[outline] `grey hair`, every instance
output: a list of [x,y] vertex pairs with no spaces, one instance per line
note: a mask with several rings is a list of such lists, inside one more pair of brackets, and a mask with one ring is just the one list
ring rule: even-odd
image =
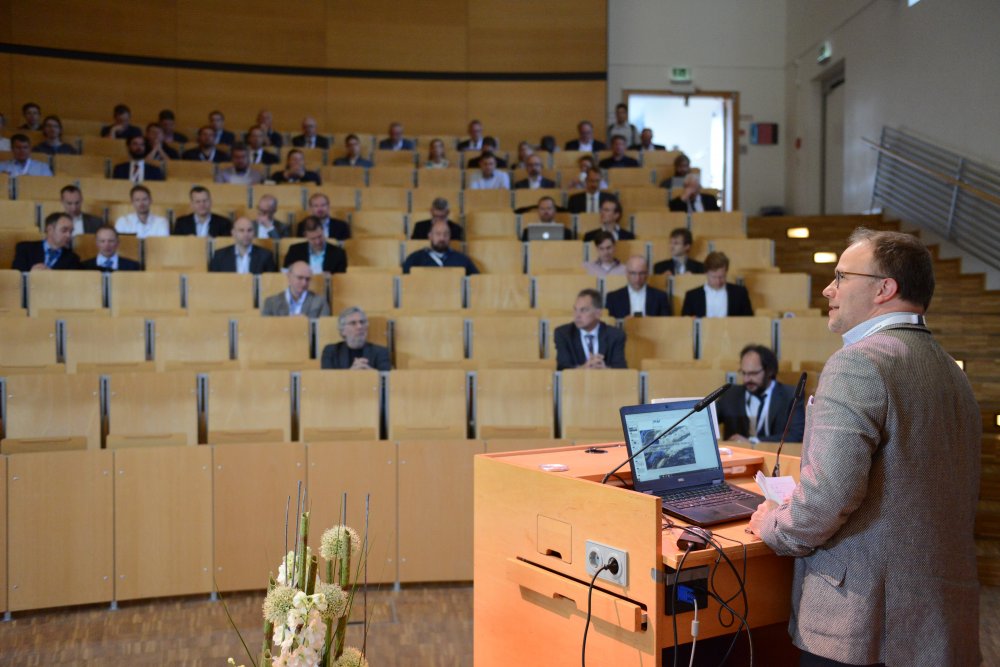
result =
[[447,199],[441,197],[437,197],[432,201],[431,208],[440,211],[449,210],[449,204]]
[[341,335],[343,335],[343,328],[345,327],[347,319],[353,315],[359,313],[367,319],[365,312],[360,308],[356,306],[345,308],[338,316],[338,330]]

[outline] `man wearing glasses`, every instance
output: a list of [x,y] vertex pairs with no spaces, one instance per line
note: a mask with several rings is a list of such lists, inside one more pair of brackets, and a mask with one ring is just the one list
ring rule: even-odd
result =
[[[756,444],[762,442],[775,442],[780,441],[793,399],[795,387],[777,382],[778,361],[773,351],[762,345],[751,344],[744,347],[740,354],[740,374],[743,380],[742,386],[736,387],[724,394],[717,404],[717,413],[720,423],[724,426],[726,439]],[[805,422],[804,406],[800,401],[796,406],[786,440],[790,442],[802,442]]]
[[912,235],[856,229],[838,262],[834,279],[822,292],[829,302],[829,330],[843,336],[844,346],[826,361],[815,397],[810,399],[798,486],[783,503],[762,503],[748,527],[779,555],[795,557],[789,630],[793,643],[803,651],[800,665],[980,665],[979,594],[974,527],[980,483],[981,414],[968,380],[953,358],[936,342],[924,319],[934,291],[933,261],[926,247]]
[[343,341],[325,346],[321,356],[322,369],[337,369],[390,371],[391,367],[388,348],[367,341],[369,323],[365,312],[357,307],[349,307],[339,314],[338,329]]

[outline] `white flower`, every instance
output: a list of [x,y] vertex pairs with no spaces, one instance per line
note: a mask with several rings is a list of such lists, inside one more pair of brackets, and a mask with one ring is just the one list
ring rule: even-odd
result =
[[321,542],[320,553],[324,559],[331,561],[347,555],[349,546],[352,554],[357,553],[360,548],[360,538],[355,530],[345,525],[339,525],[329,529],[322,535]]
[[284,622],[285,618],[294,605],[294,600],[295,590],[287,586],[279,585],[269,591],[264,601],[262,609],[264,618],[277,626]]
[[[295,553],[289,550],[278,570],[278,574],[275,580],[277,584],[289,584],[288,577],[288,573],[297,568],[298,566],[295,561]],[[306,547],[306,563],[310,562],[312,555],[311,547]],[[298,578],[298,573],[296,569],[296,578]]]
[[345,614],[347,609],[348,597],[344,590],[336,584],[318,581],[316,586],[317,594],[323,595],[325,602],[325,609],[320,610],[325,612],[323,615],[326,620],[331,620],[339,618]]
[[333,663],[333,667],[368,667],[368,662],[358,649],[351,647],[346,647],[342,655]]

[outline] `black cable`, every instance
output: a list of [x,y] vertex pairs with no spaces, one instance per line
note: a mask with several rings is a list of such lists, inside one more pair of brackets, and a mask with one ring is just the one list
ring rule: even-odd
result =
[[[718,537],[743,545],[743,573],[742,577],[719,543],[715,541],[714,536],[710,543],[716,550],[719,556],[726,561],[739,585],[739,589],[731,596],[724,600],[716,593],[714,578],[721,558],[717,558],[710,577],[711,591],[708,592],[719,601],[721,605],[717,617],[721,626],[729,628],[735,620],[739,619],[742,623],[742,629],[746,630],[748,641],[751,667],[753,663],[753,648],[751,631],[746,619],[749,612],[749,603],[745,588],[746,568],[746,547],[745,543],[718,535]],[[741,617],[729,604],[739,596],[743,598],[744,613]],[[727,651],[719,665],[724,665],[734,648],[739,635],[739,628],[733,638]],[[722,616],[723,608],[731,614],[732,620],[727,623],[723,621]]]
[[678,635],[677,626],[676,603],[678,596],[679,575],[686,559],[692,549],[690,544],[686,549],[675,570],[672,589],[671,602],[671,612],[673,631],[673,666],[677,667],[678,653]]
[[587,605],[587,613],[582,645],[582,667],[586,666],[586,651],[587,639],[592,611],[592,593],[597,579],[601,572],[610,569],[610,564],[606,564],[597,569],[590,583],[588,592]]

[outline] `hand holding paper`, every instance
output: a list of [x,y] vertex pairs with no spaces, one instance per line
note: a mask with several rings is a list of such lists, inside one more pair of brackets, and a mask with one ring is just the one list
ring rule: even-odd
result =
[[766,499],[779,504],[783,503],[792,493],[796,487],[796,483],[793,477],[789,476],[773,477],[767,477],[759,470],[754,478]]

